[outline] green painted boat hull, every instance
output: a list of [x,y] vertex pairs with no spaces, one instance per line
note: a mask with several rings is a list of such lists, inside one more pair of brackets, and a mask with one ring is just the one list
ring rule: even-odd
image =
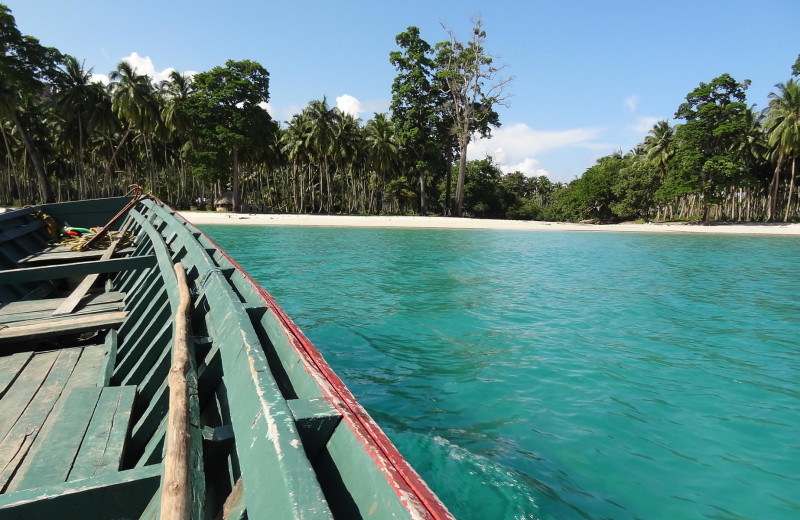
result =
[[[136,239],[121,256],[99,261],[96,253],[74,254],[52,247],[46,226],[37,210],[54,218],[58,226],[89,227],[106,224],[130,199],[119,198],[48,205],[0,214],[0,518],[158,518],[169,405],[167,379],[174,340],[174,318],[180,297],[173,264],[179,261],[185,269],[192,294],[189,386],[191,518],[452,518],[449,512],[400,454],[309,341],[261,286],[204,234],[156,199],[141,200],[127,216]],[[92,290],[69,315],[53,317],[52,313],[86,275],[99,277]]]

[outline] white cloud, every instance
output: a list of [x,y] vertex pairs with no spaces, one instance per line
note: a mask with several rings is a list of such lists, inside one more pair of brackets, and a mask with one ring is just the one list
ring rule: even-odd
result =
[[633,131],[643,136],[647,134],[653,127],[653,126],[664,118],[652,117],[638,117],[635,123],[628,127]]
[[142,57],[136,52],[132,52],[129,56],[122,58],[122,61],[127,61],[138,74],[147,74],[154,82],[159,83],[163,80],[167,80],[171,72],[176,69],[169,67],[160,71],[156,70],[150,56]]
[[[163,80],[168,80],[170,73],[176,70],[172,67],[168,67],[162,70],[157,71],[150,57],[141,57],[137,52],[133,52],[128,56],[123,58],[119,61],[124,61],[129,63],[136,73],[141,74],[146,74],[154,83],[158,84]],[[107,85],[110,81],[108,75],[97,73],[92,73],[92,80],[100,82]],[[183,74],[190,77],[195,75],[197,71],[185,71]]]
[[272,107],[270,103],[261,101],[258,105],[269,113],[270,117],[274,118],[275,114],[275,110]]
[[594,149],[603,149],[607,147],[606,143],[595,142],[603,132],[603,128],[581,128],[558,131],[540,131],[534,130],[524,123],[518,123],[493,130],[491,138],[476,141],[468,155],[470,159],[483,157],[488,153],[494,157],[497,152],[503,154],[504,161],[516,161],[526,157],[533,156],[559,148],[570,147],[580,147]]
[[546,171],[538,167],[540,163],[538,160],[527,156],[523,161],[513,165],[502,165],[500,168],[503,173],[507,174],[519,171],[528,177],[543,175],[547,175]]
[[359,100],[353,96],[348,94],[343,94],[342,96],[336,97],[337,107],[343,112],[353,115],[354,117],[358,117],[361,110],[361,104]]
[[94,82],[99,82],[103,84],[104,85],[108,85],[110,82],[108,75],[104,74],[92,73],[91,77],[91,81]]
[[548,169],[541,168],[537,156],[560,148],[577,148],[585,150],[600,150],[605,151],[613,148],[613,144],[597,141],[607,131],[601,127],[572,129],[557,131],[543,131],[535,130],[522,122],[493,130],[491,138],[478,140],[470,145],[468,152],[468,159],[478,159],[490,155],[505,173],[520,171],[528,176],[549,175]]
[[626,98],[624,102],[624,106],[628,108],[631,112],[635,112],[636,109],[639,103],[639,96],[635,95],[632,95],[627,98]]
[[370,100],[362,102],[352,95],[344,94],[341,96],[336,97],[337,107],[342,111],[355,117],[368,118],[372,118],[374,113],[388,112],[390,104],[388,100],[382,99]]

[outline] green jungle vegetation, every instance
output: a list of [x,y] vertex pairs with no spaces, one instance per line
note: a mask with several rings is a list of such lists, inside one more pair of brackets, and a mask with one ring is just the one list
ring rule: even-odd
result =
[[431,47],[413,26],[396,37],[397,48],[388,54],[398,73],[391,86],[391,114],[377,113],[366,123],[329,105],[327,99],[314,100],[284,125],[272,119],[264,107],[269,100],[269,72],[256,61],[232,61],[190,77],[176,72],[158,85],[123,61],[111,72],[109,85],[91,81],[91,72],[78,59],[20,33],[9,8],[0,3],[0,128],[3,160],[0,169],[0,204],[10,205],[123,195],[134,182],[177,209],[207,208],[221,195],[237,211],[293,213],[420,214],[569,221],[684,220],[788,221],[798,218],[795,175],[800,146],[800,55],[791,70],[792,77],[770,94],[767,109],[759,112],[745,102],[748,83],[724,74],[690,91],[674,115],[681,124],[657,123],[633,150],[608,154],[570,183],[552,183],[547,177],[529,178],[519,172],[503,174],[491,158],[466,161],[469,142],[501,125],[495,107],[505,106],[508,81],[485,50],[486,33],[477,17],[469,41],[461,42],[448,30],[448,39]]

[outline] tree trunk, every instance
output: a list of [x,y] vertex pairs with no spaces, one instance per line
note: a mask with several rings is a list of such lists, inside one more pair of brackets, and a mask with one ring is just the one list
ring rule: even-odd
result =
[[445,175],[446,181],[445,192],[446,190],[445,199],[445,204],[443,210],[443,216],[450,216],[451,214],[450,210],[451,204],[451,195],[452,173],[452,155],[449,151],[447,154],[446,166],[446,170]]
[[781,166],[785,156],[785,151],[781,150],[770,186],[767,207],[767,215],[766,220],[770,221],[774,218],[776,209]]
[[55,202],[55,197],[44,167],[43,160],[31,138],[16,112],[13,112],[13,121],[17,128],[20,136],[31,159],[37,178],[39,185],[39,195],[43,203],[51,203]]
[[462,217],[464,189],[467,158],[467,148],[469,140],[469,134],[462,134],[459,138],[459,151],[460,155],[459,160],[459,170],[455,198],[455,217]]
[[788,199],[786,210],[784,218],[784,222],[788,221],[792,203],[792,198],[795,185],[796,161],[796,156],[792,158],[792,163],[791,178]]
[[427,215],[426,195],[425,188],[425,170],[421,168],[419,174],[420,196],[420,215],[424,216]]
[[234,213],[240,213],[239,181],[239,167],[238,150],[236,146],[234,146],[232,152],[233,163],[232,178],[232,188],[233,210]]

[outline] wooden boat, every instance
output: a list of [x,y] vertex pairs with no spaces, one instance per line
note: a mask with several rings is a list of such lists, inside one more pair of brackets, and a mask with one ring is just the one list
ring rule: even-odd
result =
[[124,225],[136,236],[131,246],[122,248],[116,240],[106,249],[78,252],[52,245],[46,216],[54,218],[57,227],[103,225],[117,215],[129,199],[117,198],[37,206],[0,215],[0,518],[165,518],[250,519],[395,518],[440,519],[453,517],[405,460],[312,345],[266,291],[209,238],[155,198],[140,200],[124,216]]

